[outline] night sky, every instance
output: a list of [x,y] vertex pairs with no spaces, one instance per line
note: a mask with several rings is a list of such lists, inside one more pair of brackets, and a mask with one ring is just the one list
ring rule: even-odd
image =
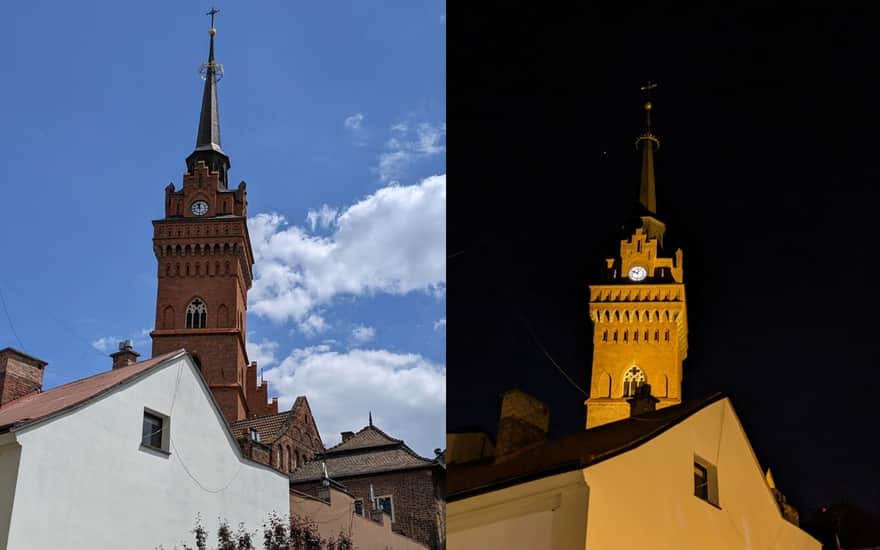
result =
[[772,10],[712,12],[660,9],[611,14],[583,6],[568,12],[471,1],[452,11],[449,46],[448,119],[452,135],[447,233],[448,275],[447,430],[483,429],[495,435],[502,391],[518,386],[550,405],[551,437],[584,429],[584,396],[555,369],[529,334],[526,322],[553,358],[580,386],[588,390],[592,348],[588,284],[600,282],[599,272],[638,196],[640,156],[633,143],[643,127],[641,84],[650,79],[660,84],[654,94],[654,128],[662,143],[656,157],[658,217],[667,224],[667,240],[682,247],[689,320],[689,354],[684,363],[684,399],[698,399],[718,391],[729,395],[763,469],[770,466],[780,489],[805,518],[817,507],[843,498],[880,513],[880,474],[877,417],[880,328],[880,271],[876,271],[880,197],[877,152],[880,141],[880,85],[875,23],[867,14]]

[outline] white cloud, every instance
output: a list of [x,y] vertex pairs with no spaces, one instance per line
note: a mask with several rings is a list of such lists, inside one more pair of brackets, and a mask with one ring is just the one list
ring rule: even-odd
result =
[[418,354],[403,354],[382,350],[353,349],[347,352],[338,352],[325,345],[295,350],[277,367],[264,372],[264,378],[269,381],[271,392],[278,393],[280,409],[288,409],[297,395],[306,395],[325,445],[339,443],[341,431],[356,431],[367,425],[370,411],[375,425],[390,435],[403,440],[419,454],[433,459],[433,449],[445,447],[445,405],[446,399],[445,366],[437,364]]
[[303,319],[298,321],[297,325],[300,331],[307,337],[312,337],[324,332],[329,328],[329,326],[321,315],[317,313],[312,313]]
[[275,354],[278,347],[278,343],[264,338],[261,342],[254,342],[248,341],[246,345],[248,357],[250,361],[256,361],[260,367],[269,367],[273,365],[277,362]]
[[446,123],[436,126],[424,122],[411,126],[404,121],[391,126],[392,137],[386,142],[386,151],[380,155],[378,165],[376,169],[382,182],[390,182],[399,180],[403,175],[407,166],[417,160],[437,155],[445,152]]
[[445,331],[446,329],[446,318],[444,317],[434,322],[433,326],[434,330],[439,332],[441,331]]
[[359,129],[365,117],[362,113],[356,113],[352,115],[345,118],[344,124],[347,128],[354,129]]
[[151,329],[145,328],[137,331],[126,337],[110,336],[100,337],[91,342],[92,347],[103,353],[109,353],[117,351],[119,343],[125,340],[130,340],[135,351],[139,349],[142,351],[146,344],[150,343],[149,336]]
[[250,312],[277,322],[293,321],[310,335],[326,330],[327,325],[315,309],[330,302],[338,295],[367,295],[375,293],[403,294],[420,291],[442,296],[445,289],[446,263],[446,234],[445,230],[446,178],[445,174],[427,178],[417,185],[384,187],[344,210],[334,218],[332,235],[324,236],[312,235],[307,228],[287,225],[285,217],[275,213],[261,213],[247,221],[255,257],[255,278],[250,297]]
[[103,337],[97,339],[91,343],[92,347],[93,347],[99,351],[107,353],[116,348],[121,339],[111,336]]
[[353,328],[351,337],[353,342],[358,345],[371,341],[375,338],[375,331],[374,327],[360,325]]
[[309,209],[306,217],[313,232],[318,225],[322,228],[327,228],[335,221],[338,210],[327,205],[323,204],[319,210]]

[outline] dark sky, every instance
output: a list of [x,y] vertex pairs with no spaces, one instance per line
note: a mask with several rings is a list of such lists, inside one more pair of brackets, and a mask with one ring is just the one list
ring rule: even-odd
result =
[[496,2],[465,2],[450,15],[448,117],[450,129],[448,228],[448,430],[479,428],[495,433],[501,392],[518,386],[550,404],[552,436],[584,429],[584,398],[546,359],[517,315],[521,312],[552,356],[582,387],[588,387],[592,351],[588,285],[599,282],[599,270],[638,194],[640,157],[633,145],[642,125],[640,85],[648,79],[660,83],[653,97],[655,130],[663,143],[656,158],[658,217],[667,223],[667,235],[683,248],[690,335],[683,390],[686,400],[721,391],[730,397],[763,468],[770,467],[787,498],[806,516],[817,506],[844,498],[880,513],[880,477],[877,415],[880,338],[880,272],[877,268],[880,118],[878,40],[869,14],[778,10],[713,12],[662,9],[610,14],[583,5],[568,12]]

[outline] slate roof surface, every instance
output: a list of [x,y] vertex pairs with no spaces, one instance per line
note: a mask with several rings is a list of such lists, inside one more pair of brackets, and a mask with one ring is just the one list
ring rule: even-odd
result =
[[267,442],[273,440],[281,434],[286,425],[291,412],[290,410],[284,412],[242,420],[230,423],[230,427],[234,438],[238,439],[249,434],[249,428],[255,428],[259,432],[261,441]]
[[702,400],[687,401],[680,404],[575,433],[558,439],[545,441],[527,448],[496,463],[493,458],[482,459],[474,462],[447,464],[447,494],[450,501],[552,475],[588,467],[645,443],[702,409],[726,397],[719,393]]
[[85,403],[120,385],[124,384],[166,361],[183,355],[185,351],[181,349],[121,368],[105,372],[62,385],[43,392],[35,392],[10,402],[0,407],[0,431],[16,430],[45,418]]
[[326,464],[328,474],[331,479],[335,479],[415,468],[431,467],[437,465],[436,461],[422,457],[413,451],[401,440],[393,438],[374,426],[370,425],[364,428],[347,441],[330,448],[290,474],[291,481],[295,483],[322,479],[322,462]]

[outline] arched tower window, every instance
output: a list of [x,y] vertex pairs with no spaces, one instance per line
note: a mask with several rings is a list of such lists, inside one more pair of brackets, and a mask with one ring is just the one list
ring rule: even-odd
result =
[[200,298],[196,298],[188,305],[186,312],[186,328],[207,328],[207,308],[204,302]]
[[624,396],[635,396],[637,388],[646,382],[646,377],[643,371],[637,366],[633,366],[624,373]]

